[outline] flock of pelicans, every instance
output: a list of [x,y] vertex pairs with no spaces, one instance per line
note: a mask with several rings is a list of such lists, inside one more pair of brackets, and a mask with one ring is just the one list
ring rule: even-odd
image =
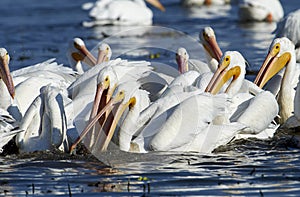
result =
[[[300,11],[296,11],[286,16],[278,25],[277,36],[273,41],[254,82],[245,79],[247,63],[239,51],[222,52],[217,43],[214,31],[211,27],[205,27],[198,35],[208,58],[206,62],[190,59],[186,48],[179,48],[176,54],[176,61],[178,65],[178,75],[174,76],[161,72],[158,66],[146,61],[131,61],[118,58],[111,59],[112,51],[109,45],[103,43],[98,48],[98,56],[94,57],[80,38],[73,39],[68,52],[69,61],[72,68],[57,64],[54,59],[10,72],[9,67],[10,56],[5,48],[0,48],[0,143],[1,150],[10,140],[15,140],[20,152],[28,152],[58,149],[65,152],[73,152],[81,141],[93,152],[105,151],[111,142],[117,145],[120,150],[134,152],[163,151],[189,151],[210,152],[219,146],[226,144],[234,139],[251,137],[262,138],[272,137],[279,126],[291,128],[300,126],[300,68],[298,62],[300,58],[298,49],[300,41]],[[149,1],[163,9],[162,5],[155,0]],[[109,0],[103,0],[99,4],[112,2]],[[276,17],[272,14],[268,19]],[[118,0],[113,2],[127,2]]]

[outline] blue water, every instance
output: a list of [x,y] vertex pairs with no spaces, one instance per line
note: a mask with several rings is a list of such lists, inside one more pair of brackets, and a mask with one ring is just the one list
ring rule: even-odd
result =
[[[223,153],[204,155],[197,153],[155,153],[144,155],[128,154],[117,152],[104,153],[101,161],[112,166],[108,167],[90,156],[75,157],[62,154],[41,153],[29,155],[0,157],[0,196],[33,196],[42,195],[83,196],[116,195],[125,196],[176,195],[250,196],[299,195],[300,182],[299,150],[286,147],[289,144],[271,141],[264,142],[253,140],[244,142],[233,145],[230,150]],[[237,50],[241,52],[251,65],[251,70],[258,70],[267,52],[269,46],[274,36],[275,23],[238,23],[236,5],[216,7],[212,6],[192,9],[182,8],[177,1],[160,0],[166,5],[167,11],[163,13],[154,9],[154,25],[168,28],[161,32],[139,37],[128,35],[114,40],[115,36],[105,39],[104,34],[114,35],[127,28],[121,27],[107,27],[86,28],[82,26],[82,22],[89,20],[87,13],[81,9],[81,5],[88,1],[80,0],[53,0],[49,1],[33,0],[1,0],[0,13],[0,47],[6,47],[11,56],[11,71],[55,57],[59,63],[68,64],[66,53],[69,41],[76,36],[81,37],[85,41],[88,48],[92,49],[100,42],[104,40],[110,43],[115,57],[120,55],[128,58],[152,60],[148,54],[155,53],[161,54],[155,61],[168,63],[174,66],[174,60],[172,54],[179,46],[184,46],[189,50],[192,58],[204,58],[203,50],[198,42],[198,34],[202,27],[209,25],[213,27],[222,50]],[[300,8],[299,0],[282,1],[285,13]],[[174,36],[175,30],[189,36]],[[144,49],[136,52],[137,48],[151,46],[155,49]]]

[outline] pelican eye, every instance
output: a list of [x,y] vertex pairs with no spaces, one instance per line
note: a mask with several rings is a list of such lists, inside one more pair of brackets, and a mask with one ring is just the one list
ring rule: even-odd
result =
[[74,46],[76,49],[80,49],[81,47],[78,43],[74,42]]
[[105,79],[105,82],[108,82],[109,80],[107,76]]
[[109,51],[109,47],[107,47],[106,50]]
[[275,55],[278,53],[279,53],[280,49],[280,45],[278,42],[273,48],[274,49],[270,52],[272,52],[274,56]]
[[227,57],[226,56],[225,61],[229,61],[229,57]]

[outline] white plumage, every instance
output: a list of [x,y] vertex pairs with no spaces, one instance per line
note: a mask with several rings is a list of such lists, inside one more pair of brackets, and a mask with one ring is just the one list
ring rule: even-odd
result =
[[286,37],[288,38],[294,43],[295,47],[296,58],[297,62],[300,62],[300,9],[297,10],[292,12],[285,16],[284,19],[279,22],[277,26],[276,33],[276,37],[280,38],[281,37]]
[[[89,15],[92,18],[96,20],[92,22],[84,22],[83,26],[105,25],[109,24],[110,25],[152,25],[152,20],[153,14],[151,10],[146,6],[145,0],[98,0],[92,5],[87,6],[83,5],[85,7],[91,8]],[[146,1],[160,9],[164,11],[164,7],[162,6],[158,0],[146,0]]]
[[279,113],[279,119],[281,124],[284,124],[293,114],[295,107],[297,108],[300,101],[294,99],[298,99],[297,98],[296,88],[299,80],[300,68],[299,64],[296,63],[296,58],[295,54],[294,45],[288,38],[284,37],[280,38],[276,38],[272,43],[270,47],[269,52],[255,80],[255,82],[259,87],[263,87],[269,80],[279,72],[283,72],[282,79],[276,85],[280,87],[277,95],[276,95],[280,110]]
[[36,97],[29,107],[20,123],[20,128],[23,132],[18,133],[16,139],[16,143],[19,148],[19,152],[30,152],[48,150],[58,149],[62,151],[67,151],[69,148],[67,137],[67,133],[68,119],[71,115],[66,112],[66,106],[72,101],[65,95],[66,91],[62,90],[58,87],[47,85],[42,88],[40,95]]
[[239,19],[243,21],[266,21],[270,22],[274,21],[276,22],[280,20],[284,15],[284,12],[281,4],[279,0],[241,0],[239,3],[239,8],[238,12],[239,16]]
[[[261,132],[268,128],[278,113],[278,105],[276,101],[275,96],[269,92],[264,91],[257,87],[253,84],[251,88],[256,90],[256,94],[255,96],[249,93],[249,91],[244,93],[240,93],[240,89],[243,87],[244,79],[246,72],[246,68],[245,61],[243,57],[239,52],[235,51],[227,51],[222,58],[220,66],[208,86],[207,91],[214,94],[218,93],[221,88],[225,84],[225,92],[232,97],[232,103],[229,109],[229,113],[228,120],[231,122],[237,122],[246,126],[243,130],[244,133],[256,134]],[[225,83],[229,81],[229,83]]]

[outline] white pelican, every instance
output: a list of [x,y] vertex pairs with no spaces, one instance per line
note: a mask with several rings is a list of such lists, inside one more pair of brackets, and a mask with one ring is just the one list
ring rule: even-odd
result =
[[[102,151],[107,149],[108,145],[111,140],[118,125],[119,131],[115,143],[119,144],[120,149],[126,151],[142,152],[154,150],[164,151],[168,150],[185,151],[193,151],[210,152],[219,145],[226,143],[244,126],[228,125],[223,127],[217,126],[218,129],[214,129],[210,124],[216,116],[225,111],[226,96],[222,95],[213,96],[194,93],[194,96],[186,94],[183,99],[180,94],[167,98],[165,97],[148,106],[149,100],[146,92],[139,89],[139,84],[132,82],[126,82],[117,87],[110,101],[96,117],[90,123],[83,132],[87,132],[106,111],[115,113],[111,120],[105,122],[105,124],[99,132],[104,133],[96,145],[94,145],[94,150],[98,150]],[[139,133],[140,133],[133,141],[131,139]],[[210,141],[205,141],[205,138]]]
[[13,97],[14,99],[15,93],[15,88],[12,77],[10,71],[9,67],[9,63],[10,57],[5,48],[0,48],[0,92],[1,90],[0,99],[0,109],[8,110],[7,109],[7,108],[12,102]]
[[264,21],[271,22],[275,21],[276,22],[280,20],[284,15],[284,11],[281,4],[279,0],[241,0],[239,3],[239,8],[238,13],[239,15],[239,19],[243,21]]
[[218,66],[218,65],[223,54],[217,42],[216,37],[214,31],[211,27],[207,26],[208,27],[203,28],[202,32],[199,33],[199,37],[201,44],[202,44],[204,49],[205,49],[207,61],[209,67],[212,72],[214,72],[217,70]]
[[[69,44],[67,55],[68,60],[71,67],[80,74],[81,74],[87,70],[95,65],[96,65],[97,61],[95,57],[91,54],[89,50],[87,49],[83,40],[79,38],[74,38]],[[83,61],[86,64],[82,64]]]
[[181,4],[184,6],[189,7],[199,6],[206,5],[220,5],[229,4],[230,2],[230,0],[181,0]]
[[[92,6],[88,6],[90,9],[89,16],[95,20],[91,25],[88,21],[83,24],[84,26],[103,25],[152,25],[152,20],[153,14],[151,10],[145,4],[144,0],[97,0]],[[149,3],[161,10],[164,11],[165,9],[161,3],[157,0],[145,0]],[[87,6],[82,6],[85,7]]]
[[288,38],[294,43],[296,52],[296,58],[297,62],[300,62],[300,18],[300,9],[297,10],[292,12],[285,16],[283,20],[280,21],[277,25],[276,33],[276,37],[280,38],[281,37],[286,37]]
[[296,59],[295,54],[294,45],[287,37],[275,38],[270,47],[269,52],[254,82],[261,88],[276,74],[283,69],[284,73],[279,85],[280,87],[278,94],[276,95],[279,106],[279,121],[281,124],[285,123],[288,118],[292,116],[295,108],[294,103],[300,102],[294,100],[296,92],[295,89],[299,80],[300,69],[299,64],[296,63]]
[[261,132],[268,128],[271,123],[278,113],[278,105],[274,96],[274,95],[267,91],[263,91],[258,88],[256,97],[248,93],[239,93],[240,89],[241,89],[246,72],[246,68],[245,61],[243,57],[239,52],[235,51],[227,51],[224,55],[222,59],[219,67],[214,76],[207,87],[206,91],[214,94],[218,93],[222,86],[228,81],[231,82],[226,85],[225,92],[231,96],[233,101],[231,107],[232,109],[229,110],[229,122],[239,122],[247,127],[242,131],[251,134],[256,134]]
[[[199,38],[205,50],[207,59],[207,63],[194,59],[189,59],[189,55],[185,48],[178,48],[176,55],[176,60],[178,67],[179,73],[184,73],[188,71],[197,71],[199,76],[194,72],[191,73],[186,76],[184,75],[181,77],[177,78],[173,84],[178,84],[181,79],[185,87],[188,86],[194,85],[202,90],[204,90],[208,84],[208,83],[213,75],[213,73],[217,70],[220,59],[222,55],[222,52],[216,40],[215,33],[211,27],[206,27],[199,33]],[[198,77],[197,81],[195,77]]]
[[[51,83],[54,83],[65,89],[76,79],[76,73],[70,68],[59,65],[52,59],[35,65],[30,66],[11,72],[11,76],[14,84],[8,82],[10,89],[13,84],[14,86],[14,92],[9,94],[8,90],[1,85],[0,101],[1,99],[0,107],[5,110],[9,111],[10,114],[19,122],[29,106],[32,102],[40,93],[40,88]],[[10,58],[5,48],[0,48],[0,59],[4,67],[8,67]],[[7,76],[3,76],[3,80],[8,80],[4,78]],[[30,92],[30,94],[27,93]]]
[[[70,86],[69,90],[72,95],[74,109],[75,123],[77,129],[80,133],[84,128],[87,123],[98,111],[102,109],[105,104],[109,101],[112,94],[114,90],[120,83],[128,81],[142,81],[141,84],[146,85],[143,83],[151,82],[152,80],[156,82],[154,74],[156,74],[151,70],[154,69],[150,66],[150,62],[142,61],[129,61],[118,58],[118,59],[108,61],[101,64],[97,65],[86,72],[81,76]],[[151,90],[151,86],[149,86],[150,92]],[[85,106],[83,109],[82,105]],[[156,94],[154,90],[154,94]]]
[[98,47],[98,51],[97,64],[101,64],[102,62],[106,62],[110,60],[112,55],[112,52],[110,46],[106,43],[101,43]]
[[196,59],[191,59],[190,60],[189,55],[186,49],[182,47],[179,47],[176,53],[176,61],[178,66],[178,70],[181,74],[186,72],[190,70],[194,70],[201,74],[208,72],[212,72],[207,64],[207,63],[201,61]]
[[18,133],[16,139],[16,143],[19,148],[19,152],[30,152],[48,150],[58,149],[64,151],[69,149],[68,145],[67,136],[67,126],[68,122],[69,114],[66,115],[65,106],[72,101],[65,95],[66,91],[52,85],[48,85],[41,88],[41,93],[32,103],[26,112],[20,124],[20,128],[23,132]]
[[0,154],[3,150],[3,146],[7,144],[16,134],[22,131],[19,128],[18,122],[11,116],[9,114],[7,111],[3,110],[0,107]]

